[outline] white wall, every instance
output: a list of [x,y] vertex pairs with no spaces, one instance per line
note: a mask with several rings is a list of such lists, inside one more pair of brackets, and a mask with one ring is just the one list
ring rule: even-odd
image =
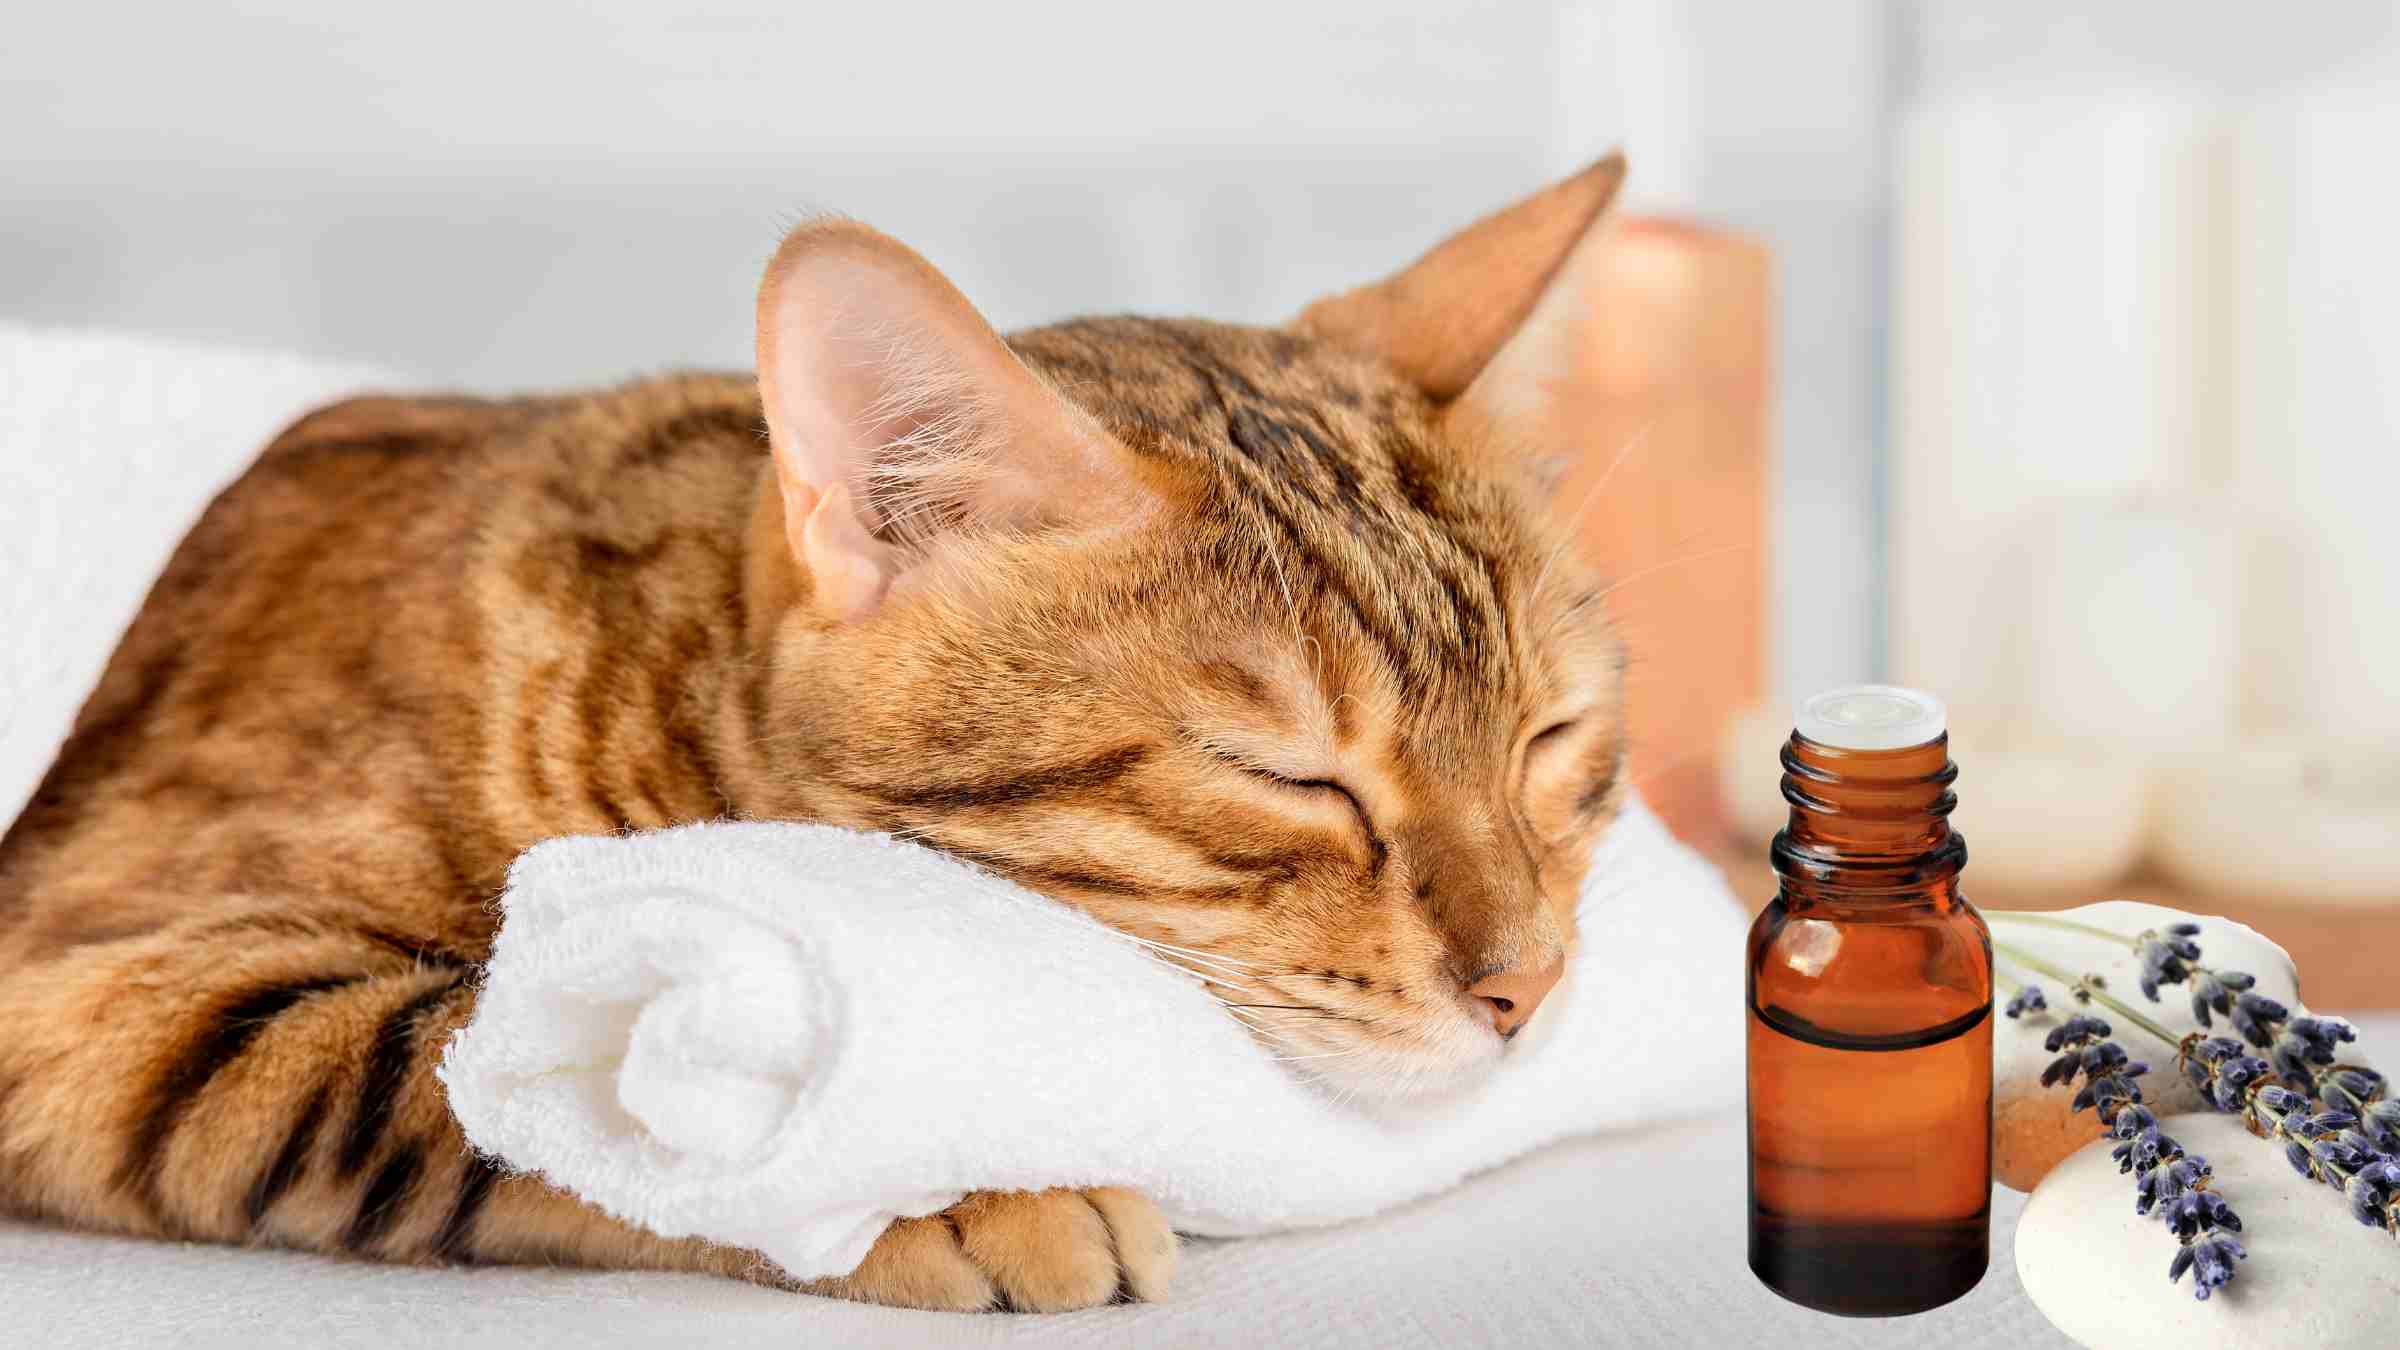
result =
[[1091,3],[1052,6],[1044,23],[1019,6],[679,4],[129,5],[119,2],[57,9],[0,80],[14,235],[0,283],[19,312],[231,333],[406,361],[437,377],[483,384],[587,380],[670,362],[739,363],[747,356],[747,292],[782,223],[808,210],[842,209],[918,241],[1007,327],[1092,307],[1160,306],[1266,318],[1404,255],[1433,234],[1543,177],[1554,83],[1545,55],[1554,16],[1540,6],[1420,6],[1411,21],[1252,1],[1184,11]]
[[1809,611],[1784,606],[1771,678],[1790,689],[1864,677],[1878,662],[1875,493],[1883,109],[1889,97],[1886,6],[1871,0],[1770,7],[1731,0],[1418,1],[1405,7],[1247,0],[1178,7],[1097,3],[784,5],[755,0],[708,3],[132,3],[98,0],[16,17],[0,65],[0,314],[39,321],[136,327],[377,359],[479,389],[588,383],[664,366],[746,364],[754,273],[784,223],[806,210],[841,209],[922,248],[1005,328],[1090,309],[1186,312],[1265,321],[1405,260],[1447,230],[1623,139],[1635,156],[1634,201],[1756,230],[1780,251],[1781,576],[1807,585]]

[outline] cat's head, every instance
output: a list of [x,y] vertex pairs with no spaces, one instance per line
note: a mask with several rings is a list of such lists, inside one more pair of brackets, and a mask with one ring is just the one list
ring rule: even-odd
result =
[[792,233],[769,266],[759,305],[759,372],[776,465],[752,531],[752,588],[776,617],[761,638],[771,675],[758,723],[778,813],[894,831],[986,865],[1143,939],[1211,981],[1212,991],[1302,1069],[1355,1091],[1387,1095],[1444,1084],[1496,1059],[1556,979],[1576,932],[1574,908],[1591,845],[1615,812],[1620,754],[1619,650],[1553,501],[1562,459],[1586,447],[1526,444],[1585,324],[1566,278],[1623,172],[1613,157],[1463,232],[1390,280],[1320,302],[1284,328],[1119,317],[1071,321],[1001,339],[937,270],[897,243],[849,221],[816,221]]

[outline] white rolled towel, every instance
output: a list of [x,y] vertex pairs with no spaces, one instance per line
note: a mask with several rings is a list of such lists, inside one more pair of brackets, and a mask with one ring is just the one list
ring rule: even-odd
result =
[[802,1280],[849,1272],[892,1219],[938,1211],[971,1190],[1120,1185],[1146,1192],[1187,1232],[1236,1235],[1340,1222],[1397,1206],[1564,1136],[1708,1111],[1739,1099],[1742,917],[1719,873],[1677,842],[1636,802],[1603,843],[1580,909],[1581,939],[1565,980],[1495,1068],[1461,1093],[1400,1109],[1339,1101],[1260,1045],[1191,978],[1105,926],[985,872],[911,843],[821,826],[718,822],[635,836],[558,839],[530,849],[514,866],[476,1014],[449,1046],[440,1073],[470,1142],[511,1169],[534,1172],[651,1231],[754,1248]]

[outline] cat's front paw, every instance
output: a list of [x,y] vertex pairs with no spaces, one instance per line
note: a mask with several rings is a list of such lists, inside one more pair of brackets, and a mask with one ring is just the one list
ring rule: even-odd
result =
[[1029,1312],[1069,1311],[1125,1299],[1156,1302],[1166,1295],[1176,1263],[1178,1241],[1162,1213],[1142,1195],[1119,1188],[975,1193],[939,1215],[899,1221],[887,1229],[855,1272],[820,1287],[823,1293],[910,1308],[964,1311],[1009,1310]]

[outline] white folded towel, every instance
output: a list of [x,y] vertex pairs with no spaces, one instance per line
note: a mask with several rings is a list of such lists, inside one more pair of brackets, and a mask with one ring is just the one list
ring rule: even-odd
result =
[[1580,906],[1581,941],[1566,978],[1492,1072],[1441,1102],[1372,1109],[1335,1100],[1252,1039],[1193,979],[1098,923],[987,873],[911,843],[820,826],[715,822],[645,835],[552,840],[525,853],[512,870],[501,929],[473,1021],[452,1040],[440,1072],[470,1142],[512,1168],[534,1172],[649,1230],[754,1248],[803,1280],[849,1272],[892,1219],[938,1211],[971,1190],[1120,1185],[1146,1192],[1187,1232],[1233,1235],[1338,1222],[1397,1206],[1564,1136],[1709,1110],[1739,1097],[1742,918],[1717,871],[1676,842],[1638,802],[1610,832]]

